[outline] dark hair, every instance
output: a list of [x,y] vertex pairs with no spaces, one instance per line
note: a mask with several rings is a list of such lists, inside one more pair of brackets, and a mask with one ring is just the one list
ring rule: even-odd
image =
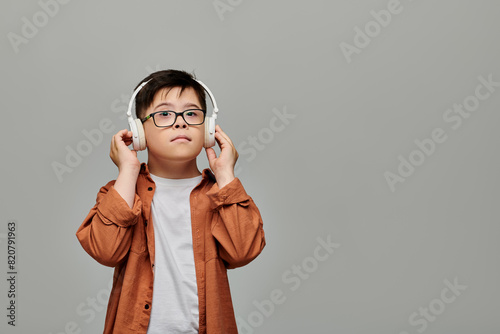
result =
[[180,87],[180,93],[181,95],[185,88],[193,88],[199,100],[202,109],[206,110],[205,89],[195,80],[195,76],[184,71],[170,69],[168,70],[163,70],[152,73],[141,81],[135,88],[136,88],[144,82],[150,80],[141,90],[136,96],[135,103],[136,116],[140,119],[144,117],[144,113],[151,105],[157,92],[165,88],[169,88],[168,91],[172,88],[176,87]]

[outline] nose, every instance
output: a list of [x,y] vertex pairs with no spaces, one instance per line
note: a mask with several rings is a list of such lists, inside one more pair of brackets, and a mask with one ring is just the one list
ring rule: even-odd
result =
[[181,115],[176,115],[176,118],[173,127],[176,128],[187,128],[187,123],[186,123]]

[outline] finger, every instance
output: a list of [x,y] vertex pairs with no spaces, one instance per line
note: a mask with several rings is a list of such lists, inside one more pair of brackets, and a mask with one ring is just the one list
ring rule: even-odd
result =
[[220,147],[221,148],[219,157],[221,161],[223,160],[229,162],[233,162],[233,166],[236,161],[237,161],[238,157],[239,156],[237,151],[231,143],[230,143],[221,136],[220,137],[216,137],[216,140]]
[[227,143],[227,141],[221,134],[216,132],[214,136],[216,141],[217,142],[219,147],[222,149],[222,146],[225,144],[223,143]]
[[133,135],[132,132],[128,131],[127,132],[123,134],[121,138],[125,141],[126,140],[131,140],[133,139]]
[[125,137],[132,139],[133,137],[133,133],[132,132],[127,130]]
[[212,164],[217,157],[216,156],[215,150],[212,148],[207,148],[205,149],[207,157],[207,158],[211,166]]
[[129,132],[129,130],[127,129],[121,129],[123,130],[119,130],[115,135],[120,136],[118,137],[122,137],[124,133],[125,134]]
[[218,133],[232,146],[234,146],[231,140],[227,134],[221,129],[219,125],[216,125],[216,133],[215,131],[216,135]]
[[120,136],[121,139],[124,140],[128,139],[132,139],[132,132],[125,129],[119,132]]
[[114,143],[116,148],[122,148],[128,146],[133,142],[132,133],[129,131],[125,129],[120,131],[113,137],[114,139]]
[[116,134],[112,137],[111,144],[111,148],[112,150],[116,150],[117,144],[117,140],[118,140],[117,138],[118,134]]
[[216,125],[215,130],[216,135],[218,133],[228,140],[229,140],[229,138],[225,132],[223,131],[219,125]]
[[114,135],[111,140],[110,149],[110,154],[109,154],[112,160],[113,160],[116,153],[115,135]]
[[223,135],[223,134],[216,132],[215,134],[215,138],[217,142],[218,140],[219,146],[224,147],[235,149],[234,146],[234,145],[228,137]]
[[216,134],[215,139],[219,146],[221,151],[221,155],[224,151],[225,152],[224,155],[227,155],[228,152],[234,152],[235,150],[234,146],[229,142],[226,138],[219,134]]

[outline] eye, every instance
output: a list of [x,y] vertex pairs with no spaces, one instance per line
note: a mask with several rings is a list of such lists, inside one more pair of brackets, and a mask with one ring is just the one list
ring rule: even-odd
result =
[[191,109],[193,110],[187,110],[184,115],[190,117],[198,117],[196,118],[202,117],[203,114],[201,110],[195,109]]
[[163,112],[159,112],[157,115],[160,117],[166,117],[171,116],[171,112],[169,111],[161,111]]

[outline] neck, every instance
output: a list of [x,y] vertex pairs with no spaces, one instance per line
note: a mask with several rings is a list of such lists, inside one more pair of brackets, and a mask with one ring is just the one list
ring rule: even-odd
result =
[[197,166],[196,159],[191,160],[187,161],[159,161],[150,157],[148,159],[148,168],[150,173],[160,177],[172,179],[182,179],[195,177],[201,175],[200,171],[199,171]]

